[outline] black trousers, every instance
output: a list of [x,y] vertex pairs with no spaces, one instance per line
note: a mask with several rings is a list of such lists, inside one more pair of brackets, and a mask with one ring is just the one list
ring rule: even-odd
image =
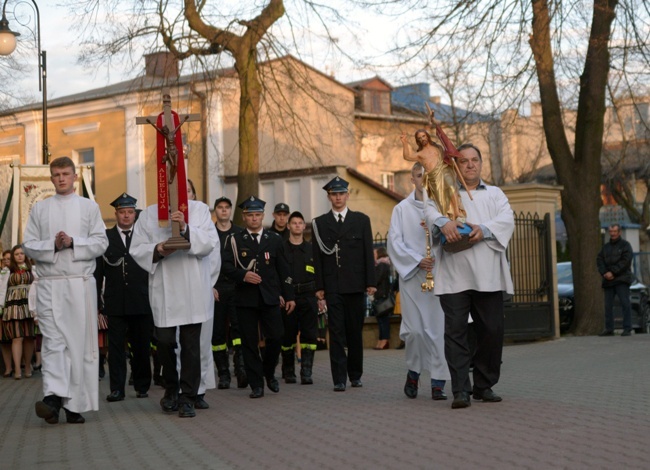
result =
[[233,346],[241,345],[241,337],[235,302],[235,291],[233,287],[232,289],[218,289],[220,301],[215,301],[214,308],[214,315],[213,332],[211,342],[213,351],[218,351],[227,350],[228,344],[228,333],[230,333],[230,339]]
[[502,356],[504,329],[503,295],[502,291],[494,292],[481,292],[473,290],[469,290],[460,293],[440,295],[440,300],[445,316],[445,354],[451,376],[453,393],[464,391],[471,392],[472,386],[469,377],[469,369],[472,356],[468,338],[468,316],[470,312],[473,319],[473,326],[476,336],[476,349],[473,355],[473,370],[474,388],[480,390],[491,388],[499,381]]
[[312,292],[308,295],[295,298],[296,307],[292,313],[288,314],[283,310],[282,315],[284,326],[284,338],[281,345],[285,349],[295,346],[298,333],[300,331],[300,341],[301,345],[313,345],[314,349],[317,344],[318,330],[318,313],[317,300]]
[[124,394],[127,375],[127,362],[126,343],[129,343],[132,356],[131,365],[133,374],[134,388],[137,392],[143,393],[148,391],[151,384],[152,374],[150,358],[150,345],[154,327],[152,315],[108,315],[108,363],[110,379],[110,391],[119,391]]
[[[269,306],[263,304],[257,307],[237,307],[239,323],[242,340],[242,349],[245,367],[251,389],[264,387],[264,377],[270,378],[274,376],[280,353],[283,334],[283,325],[279,306]],[[265,347],[262,356],[259,349],[259,336],[260,328],[264,337]]]
[[[328,325],[330,336],[330,361],[333,384],[346,383],[348,377],[352,380],[360,379],[363,372],[363,341],[362,332],[365,308],[364,299],[364,293],[342,294],[326,293],[326,301],[328,309]],[[347,346],[347,357],[345,350]]]
[[[180,387],[181,393],[179,403],[194,403],[199,389],[201,378],[200,343],[201,323],[183,325],[175,327],[154,328],[154,334],[158,344],[158,354],[163,370],[163,375],[167,394],[177,393]],[[181,361],[180,382],[177,367],[177,358],[175,350],[178,345],[176,338],[177,329],[179,329],[179,339],[181,350],[180,357]]]

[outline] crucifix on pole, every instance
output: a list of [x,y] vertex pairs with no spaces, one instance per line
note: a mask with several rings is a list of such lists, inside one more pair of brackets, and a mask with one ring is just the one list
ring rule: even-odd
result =
[[[163,110],[158,116],[142,117],[136,117],[136,124],[151,124],[157,131],[157,176],[158,212],[159,222],[162,226],[166,226],[169,220],[169,214],[180,210],[184,214],[186,223],[188,219],[187,184],[185,172],[182,139],[180,128],[185,122],[200,121],[200,114],[185,114],[180,116],[171,109],[171,95],[169,89],[164,88],[162,92]],[[181,235],[180,223],[172,221],[172,237],[165,242],[164,249],[185,250],[190,248],[190,242]]]

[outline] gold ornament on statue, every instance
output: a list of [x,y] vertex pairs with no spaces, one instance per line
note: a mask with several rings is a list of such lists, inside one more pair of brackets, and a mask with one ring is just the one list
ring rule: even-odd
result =
[[[431,271],[427,271],[425,283],[424,281],[421,285],[421,292],[429,292],[433,290],[434,286],[434,279],[433,275]],[[430,237],[430,233],[429,229],[426,225],[425,221],[423,219],[422,223],[425,229],[426,237],[426,259],[432,259],[431,254]]]

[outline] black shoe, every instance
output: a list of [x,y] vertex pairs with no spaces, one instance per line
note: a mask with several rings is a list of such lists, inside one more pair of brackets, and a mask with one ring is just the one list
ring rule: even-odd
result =
[[488,389],[482,390],[474,389],[472,393],[474,400],[481,400],[484,402],[501,402],[502,398],[494,393],[491,388],[486,388]]
[[219,376],[219,380],[217,388],[220,389],[228,389],[230,388],[231,378],[229,375],[221,375],[223,376]]
[[148,392],[136,392],[136,397],[139,398],[147,398],[148,396]]
[[334,385],[334,389],[332,389],[336,392],[343,392],[346,390],[346,386],[345,383],[339,383]]
[[400,344],[394,349],[400,350],[405,349],[405,343],[404,341],[400,341]]
[[451,406],[452,409],[460,409],[469,407],[471,404],[468,392],[458,392],[454,394],[454,399]]
[[265,379],[268,387],[272,392],[277,393],[278,393],[280,389],[278,380],[274,377],[270,377]]
[[236,375],[237,383],[237,388],[241,389],[244,388],[248,387],[248,381],[246,373],[242,370],[243,371],[238,371]]
[[631,331],[629,330],[624,330],[621,334],[622,337],[631,336]]
[[125,399],[125,395],[123,392],[119,391],[115,390],[117,391],[112,391],[105,399],[109,402],[114,402],[121,401]]
[[257,388],[253,388],[251,393],[249,395],[250,398],[259,398],[264,397],[264,389],[261,387],[255,387]]
[[179,417],[184,418],[191,418],[196,416],[196,413],[194,407],[195,406],[190,403],[183,403],[178,406],[178,413]]
[[60,398],[55,396],[47,396],[41,401],[36,402],[35,407],[35,411],[37,416],[45,420],[49,424],[56,424],[59,422]]
[[599,337],[614,336],[614,332],[611,330],[604,330],[598,335]]
[[163,411],[168,413],[171,412],[175,412],[179,410],[178,403],[178,395],[175,393],[167,393],[167,391],[160,401],[160,404]]
[[363,387],[363,385],[360,379],[353,379],[355,380],[351,380],[351,387],[355,388],[359,388]]
[[206,402],[204,398],[205,394],[199,394],[201,395],[197,395],[194,405],[195,410],[196,409],[208,409],[210,405]]
[[418,394],[418,380],[414,379],[411,378],[407,372],[407,377],[406,382],[404,388],[404,392],[406,396],[412,399],[416,398]]
[[438,387],[432,387],[432,399],[435,400],[447,400],[447,396],[442,388]]
[[66,416],[66,422],[70,424],[81,424],[85,423],[85,419],[81,414],[74,412],[68,410],[64,408],[64,409]]
[[284,380],[286,384],[293,384],[297,383],[297,378],[295,374],[293,375],[284,377]]

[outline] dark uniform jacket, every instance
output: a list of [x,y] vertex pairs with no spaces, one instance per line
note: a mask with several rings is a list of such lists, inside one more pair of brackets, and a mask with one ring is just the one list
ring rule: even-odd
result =
[[[112,228],[106,230],[109,243],[107,250],[103,256],[97,258],[95,276],[97,282],[98,296],[98,305],[103,314],[110,315],[152,315],[148,294],[148,273],[137,264],[128,252],[116,225]],[[103,284],[103,305],[101,294]]]
[[271,226],[268,230],[272,232],[276,233],[281,236],[283,240],[288,240],[290,236],[290,232],[288,228],[288,226],[286,226],[284,230],[280,231],[275,225],[274,221]]
[[338,261],[336,254],[327,255],[320,249],[316,236],[316,229],[312,238],[315,269],[316,290],[324,290],[331,293],[345,294],[365,292],[366,288],[375,286],[375,274],[371,227],[370,220],[365,214],[348,210],[343,224],[339,224],[331,211],[316,218],[314,222],[317,226],[318,236],[327,249],[332,249],[338,243]]
[[284,247],[289,264],[295,296],[313,295],[315,291],[315,271],[313,257],[313,249],[311,243],[304,241],[299,245],[292,244],[289,240],[284,240]]
[[[221,231],[217,226],[217,230],[220,241],[221,259],[223,260],[224,249],[226,248],[226,240],[230,234],[242,232],[244,229],[236,225],[232,224],[230,229],[226,231]],[[234,289],[235,285],[234,281],[231,279],[221,270],[219,277],[215,286],[217,291],[224,290],[229,290]]]
[[610,271],[615,276],[613,280],[602,279],[602,287],[610,287],[615,285],[624,283],[630,285],[633,281],[633,275],[631,271],[631,265],[633,258],[633,250],[629,242],[619,237],[616,241],[606,243],[602,248],[597,257],[597,265],[601,276]]
[[[256,242],[247,230],[232,234],[227,238],[222,260],[222,272],[236,282],[235,305],[245,307],[261,307],[260,303],[270,306],[279,305],[281,294],[285,301],[294,301],[294,294],[288,261],[285,255],[282,238],[277,234],[266,229],[262,231],[260,243]],[[257,285],[244,282],[244,277],[247,271],[245,268],[250,264],[253,259],[257,262],[252,270],[261,276],[262,282]],[[233,249],[232,238],[235,242],[237,257]]]

